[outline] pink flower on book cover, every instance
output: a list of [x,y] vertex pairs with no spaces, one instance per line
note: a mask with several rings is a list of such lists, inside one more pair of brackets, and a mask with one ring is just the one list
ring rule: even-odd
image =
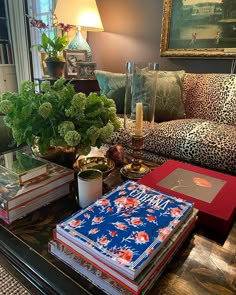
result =
[[137,232],[135,235],[135,240],[137,244],[144,244],[148,242],[149,242],[149,235],[144,231],[140,231],[142,232]]
[[157,218],[155,216],[149,215],[146,217],[146,219],[148,222],[152,222],[157,224]]
[[90,214],[86,213],[85,212],[84,216],[87,220],[88,219],[90,218]]
[[96,224],[100,224],[101,223],[104,221],[104,217],[94,217],[92,220],[92,225]]
[[111,240],[107,240],[109,239],[105,236],[103,236],[97,240],[98,243],[104,246],[107,246],[110,241]]
[[126,238],[122,238],[124,239],[121,241],[125,241],[134,240],[136,244],[145,244],[149,242],[149,234],[148,236],[147,232],[143,231],[138,232],[138,231],[136,232],[132,232],[131,235]]
[[117,223],[113,223],[113,224],[117,229],[122,230],[126,230],[127,229],[127,225],[125,223],[119,222],[115,222]]
[[102,207],[110,206],[110,201],[107,199],[100,199],[96,201],[96,205],[99,206],[104,206]]
[[116,199],[114,202],[117,208],[117,213],[121,212],[119,211],[124,211],[128,210],[129,211],[133,209],[135,209],[139,206],[140,202],[138,199],[125,197],[126,196],[122,196],[122,197]]
[[94,228],[90,230],[89,233],[90,234],[97,234],[100,230],[98,228]]
[[72,220],[69,224],[70,226],[75,228],[79,228],[83,225],[85,221],[79,220]]
[[174,217],[178,217],[182,215],[182,210],[180,208],[176,207],[177,208],[172,208],[170,211],[171,216]]
[[[129,190],[133,190],[136,189],[136,186],[134,185],[130,185],[126,188]],[[142,185],[141,186],[142,188]]]
[[133,217],[127,220],[129,224],[135,227],[142,225],[143,225],[143,221],[138,217]]
[[89,206],[88,211],[94,212],[94,207],[92,207],[94,206],[90,207]]
[[117,232],[118,231],[109,231],[109,235],[112,237],[114,237],[118,235]]
[[169,227],[165,227],[165,228],[160,229],[158,234],[158,238],[161,242],[165,240],[169,235],[172,231],[173,230]]
[[111,251],[112,252],[116,255],[114,256],[116,256],[122,260],[118,260],[119,263],[124,264],[129,264],[133,257],[134,253],[132,250],[126,247],[124,248],[116,248]]
[[107,213],[109,213],[113,212],[113,208],[112,207],[108,207],[107,209]]

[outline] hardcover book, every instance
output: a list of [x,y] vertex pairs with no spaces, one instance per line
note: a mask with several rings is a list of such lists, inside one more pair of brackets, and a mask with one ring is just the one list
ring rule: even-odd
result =
[[194,206],[199,210],[198,219],[198,223],[207,228],[221,234],[227,234],[235,217],[236,209],[236,200],[235,196],[236,186],[236,177],[231,175],[226,174],[173,160],[168,160],[168,161],[156,168],[148,174],[138,181],[138,183],[143,184],[166,193],[171,194],[176,197],[194,202]]
[[103,262],[131,279],[135,279],[138,275],[169,239],[192,212],[193,208],[193,203],[176,198],[132,181],[127,181],[84,209],[79,211],[56,226],[56,232],[62,236],[65,243],[71,242],[78,246],[78,249],[92,255],[99,265],[102,259]]
[[[98,282],[98,286],[103,289],[105,285],[109,290],[110,286],[107,286],[107,282],[109,283],[119,291],[125,292],[126,291],[138,294],[147,288],[152,282],[158,278],[163,268],[169,260],[169,258],[173,256],[175,252],[180,246],[186,238],[194,226],[197,216],[197,210],[194,209],[192,214],[188,217],[186,221],[167,242],[165,246],[158,252],[144,269],[137,277],[135,280],[131,280],[118,272],[111,269],[102,262],[98,265],[91,256],[84,251],[77,251],[78,247],[69,242],[67,244],[63,242],[63,237],[55,231],[54,234],[54,241],[49,244],[49,251],[61,260],[83,275],[89,280],[96,284],[96,279],[94,282],[93,274],[96,274],[103,279],[103,284]],[[84,268],[88,268],[92,273],[84,271]]]
[[50,162],[48,162],[48,167],[49,175],[42,175],[30,180],[22,186],[19,182],[18,178],[15,173],[0,167],[0,216],[5,222],[9,223],[46,204],[64,195],[68,194],[71,182],[74,181],[74,171]]
[[3,170],[5,168],[18,176],[19,184],[23,184],[28,181],[37,177],[44,174],[48,174],[48,167],[47,163],[44,162],[29,155],[28,154],[16,151],[17,152],[13,152],[5,154],[4,157],[5,158],[4,165],[2,165]]

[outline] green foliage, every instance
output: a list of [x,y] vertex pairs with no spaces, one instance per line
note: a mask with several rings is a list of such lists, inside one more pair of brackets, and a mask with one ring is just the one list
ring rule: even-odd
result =
[[41,89],[45,92],[39,93],[35,92],[35,84],[30,81],[24,81],[21,85],[21,89],[19,94],[7,92],[0,96],[0,112],[5,113],[4,120],[5,124],[11,128],[13,132],[13,136],[17,145],[24,144],[33,145],[36,139],[41,153],[45,153],[51,145],[71,146],[79,150],[88,150],[92,146],[99,146],[111,136],[112,132],[116,130],[120,127],[118,118],[116,115],[116,109],[114,101],[108,98],[104,95],[100,95],[93,93],[87,96],[83,93],[76,93],[71,83],[65,83],[65,78],[61,78],[52,85],[46,81],[41,84]]
[[60,36],[56,36],[53,38],[48,37],[43,31],[41,39],[41,44],[33,45],[32,48],[36,46],[39,51],[43,50],[49,56],[45,59],[47,60],[54,61],[60,61],[65,59],[59,55],[59,52],[61,52],[65,49],[68,44],[68,39],[67,35]]

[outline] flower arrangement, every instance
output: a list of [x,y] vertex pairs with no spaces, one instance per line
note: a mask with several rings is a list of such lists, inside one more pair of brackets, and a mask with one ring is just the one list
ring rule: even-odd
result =
[[42,20],[39,20],[33,17],[27,16],[29,17],[30,25],[35,28],[39,29],[42,33],[41,38],[41,44],[34,45],[31,47],[36,47],[39,51],[43,50],[47,55],[46,61],[64,61],[64,57],[60,55],[60,51],[61,52],[65,49],[68,44],[68,37],[65,33],[69,32],[72,28],[73,26],[68,24],[66,25],[62,23],[58,23],[57,20],[56,16],[54,14],[53,18],[53,22],[52,26],[55,30],[54,29],[55,34],[52,38],[45,33],[48,28],[49,30],[49,25],[45,24]]
[[113,132],[119,128],[119,120],[116,114],[116,107],[114,101],[103,95],[99,95],[95,93],[91,93],[87,96],[83,93],[75,93],[74,86],[70,83],[65,83],[65,78],[59,78],[52,86],[48,80],[41,83],[41,93],[35,92],[35,84],[30,81],[26,81],[22,82],[19,94],[7,92],[0,96],[0,111],[4,114],[4,123],[12,129],[13,137],[17,145],[23,144],[34,145],[36,139],[40,154],[46,154],[50,146],[55,146],[72,147],[79,154],[87,154],[90,150],[91,146],[99,146],[111,136]]

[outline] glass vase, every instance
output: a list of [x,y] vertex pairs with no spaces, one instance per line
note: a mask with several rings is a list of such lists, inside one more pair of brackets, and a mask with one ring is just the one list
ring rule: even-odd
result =
[[139,179],[141,178],[150,171],[148,167],[142,163],[142,152],[145,138],[154,126],[154,121],[157,83],[157,74],[159,67],[158,63],[134,62],[128,62],[126,70],[126,89],[125,96],[124,119],[124,127],[131,137],[131,147],[133,151],[133,157],[131,163],[121,168],[121,174],[125,177],[131,179]]

